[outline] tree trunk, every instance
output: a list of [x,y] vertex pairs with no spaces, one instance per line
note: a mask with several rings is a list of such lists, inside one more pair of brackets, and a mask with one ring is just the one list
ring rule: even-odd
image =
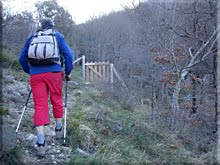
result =
[[192,104],[191,113],[196,113],[197,108],[196,101],[197,103],[196,94],[196,84],[195,80],[192,80]]
[[218,99],[217,86],[217,55],[215,54],[213,58],[213,66],[214,64],[213,68],[214,66],[213,73],[214,71],[213,77],[214,75],[213,81],[213,85],[215,92],[214,100],[215,104],[214,102],[215,106],[215,132],[217,132],[218,128],[217,124],[218,116],[218,102],[217,97]]
[[[217,38],[218,47],[217,58],[217,64],[218,62],[217,69],[217,113],[216,111],[217,125],[218,138],[217,143],[217,151],[216,155],[217,159],[217,163],[220,164],[220,128],[219,130],[220,124],[220,108],[218,103],[220,103],[220,44],[219,37],[220,31],[218,28],[217,31],[217,35],[218,33]],[[217,21],[219,25],[220,23],[220,11],[218,10],[218,16]],[[218,8],[220,7],[220,2],[218,2]]]
[[180,91],[180,86],[182,79],[180,78],[176,84],[172,97],[172,107],[171,122],[171,129],[174,130],[176,122],[176,114],[179,110],[178,100]]

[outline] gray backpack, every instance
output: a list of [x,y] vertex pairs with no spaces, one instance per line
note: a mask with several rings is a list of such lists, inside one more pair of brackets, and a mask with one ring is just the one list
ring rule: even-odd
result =
[[40,31],[35,34],[32,39],[28,50],[28,60],[30,64],[35,65],[43,65],[60,64],[60,57],[58,45],[55,35],[55,32],[51,29],[49,29],[45,31]]

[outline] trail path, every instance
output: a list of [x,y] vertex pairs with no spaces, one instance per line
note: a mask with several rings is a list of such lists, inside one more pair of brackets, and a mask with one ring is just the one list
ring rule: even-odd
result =
[[[51,107],[50,108],[51,125],[45,127],[45,133],[48,151],[47,149],[46,158],[38,158],[36,155],[36,133],[32,123],[33,111],[34,113],[32,96],[29,101],[28,106],[23,117],[17,136],[17,140],[16,145],[21,149],[22,161],[25,164],[67,164],[71,158],[72,154],[72,150],[70,146],[63,146],[61,142],[56,140],[55,137],[54,124]],[[24,82],[20,80],[17,76],[14,76],[6,71],[3,70],[3,107],[7,107],[8,111],[8,115],[3,115],[3,123],[12,126],[15,131],[24,105],[28,95],[29,90],[29,86],[28,82]],[[68,107],[72,107],[71,106],[74,100],[73,99],[72,94],[68,92]]]

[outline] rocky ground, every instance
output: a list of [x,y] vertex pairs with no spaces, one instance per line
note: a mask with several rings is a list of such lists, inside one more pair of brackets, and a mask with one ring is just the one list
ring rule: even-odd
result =
[[[25,112],[20,126],[17,135],[15,132],[19,119],[30,89],[27,76],[26,78],[19,75],[14,74],[10,71],[6,70],[3,70],[3,101],[2,106],[3,120],[3,124],[6,129],[4,130],[9,130],[10,127],[11,132],[4,135],[8,136],[5,142],[5,148],[8,148],[7,144],[7,140],[11,144],[17,145],[21,153],[22,162],[25,164],[66,164],[70,159],[72,155],[72,150],[70,146],[64,146],[61,141],[55,140],[54,121],[51,113],[51,109],[50,107],[51,121],[51,125],[45,127],[45,132],[48,150],[45,158],[41,158],[41,159],[36,156],[36,133],[33,128],[32,119],[34,109],[33,108],[33,102],[31,97],[27,108]],[[72,99],[68,102],[68,106],[71,106]],[[71,95],[71,93],[68,94]]]
[[48,151],[47,149],[46,157],[41,159],[36,156],[36,133],[32,123],[33,113],[34,111],[32,97],[30,99],[17,134],[15,132],[18,122],[30,90],[29,83],[29,76],[22,73],[8,70],[3,70],[3,99],[0,111],[3,121],[3,135],[0,134],[0,137],[3,137],[3,144],[0,148],[3,148],[3,154],[0,150],[0,165],[6,153],[8,153],[6,158],[13,158],[17,156],[16,152],[12,152],[13,146],[21,156],[18,163],[11,162],[2,164],[78,164],[168,164],[205,164],[202,162],[212,162],[206,158],[211,158],[208,154],[204,155],[207,157],[199,157],[184,146],[182,142],[174,136],[153,123],[151,119],[151,113],[148,109],[148,105],[143,104],[142,106],[133,109],[129,109],[113,100],[105,99],[105,93],[99,91],[90,86],[76,85],[81,83],[74,77],[75,82],[71,81],[68,87],[68,91],[67,146],[62,145],[62,141],[56,141],[54,127],[55,122],[52,115],[50,106],[51,124],[45,127],[45,132]]

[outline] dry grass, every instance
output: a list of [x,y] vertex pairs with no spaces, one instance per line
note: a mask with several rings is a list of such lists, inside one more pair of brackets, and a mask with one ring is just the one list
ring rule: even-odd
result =
[[[197,159],[193,157],[193,154],[185,148],[183,144],[174,135],[170,135],[167,131],[158,127],[149,119],[150,111],[146,105],[137,108],[131,111],[127,109],[123,106],[112,100],[110,100],[101,95],[97,90],[91,88],[87,88],[80,92],[81,94],[76,96],[77,100],[71,110],[71,118],[76,123],[85,125],[95,132],[98,140],[90,144],[90,149],[83,147],[81,138],[77,139],[74,144],[74,147],[79,147],[90,154],[88,156],[84,156],[76,152],[74,154],[70,164],[147,164],[189,164],[197,162]],[[78,129],[76,128],[72,128],[72,131]],[[72,137],[76,139],[76,136]]]

